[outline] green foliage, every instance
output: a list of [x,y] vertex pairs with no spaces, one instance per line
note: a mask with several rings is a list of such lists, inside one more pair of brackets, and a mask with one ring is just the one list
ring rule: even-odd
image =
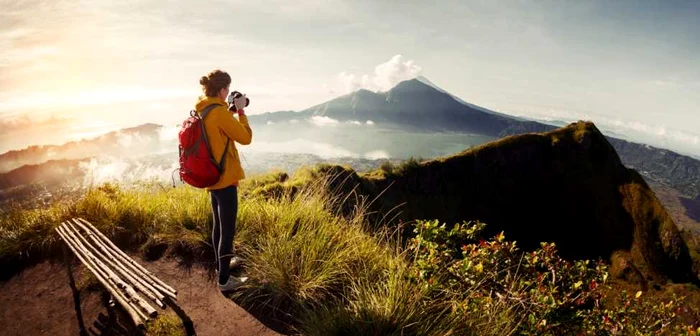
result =
[[379,169],[385,173],[385,174],[389,175],[393,174],[393,172],[395,168],[394,164],[390,161],[385,161],[380,164]]
[[[416,279],[447,294],[447,299],[455,303],[454,311],[457,315],[472,317],[465,319],[476,331],[497,326],[500,334],[518,334],[559,335],[578,334],[607,335],[632,334],[641,335],[664,334],[685,330],[680,325],[674,325],[675,313],[678,307],[678,300],[665,303],[641,298],[641,291],[631,299],[624,294],[613,310],[604,308],[602,302],[605,298],[598,289],[608,279],[607,267],[601,262],[578,261],[574,262],[567,261],[558,256],[554,244],[542,243],[540,248],[531,252],[522,252],[517,249],[514,242],[506,242],[503,233],[487,241],[476,238],[484,227],[483,223],[465,223],[456,225],[450,230],[436,221],[419,221],[416,228],[417,237],[411,241],[410,248],[413,252]],[[457,244],[462,244],[460,255],[454,252]],[[484,320],[478,316],[487,316]]]
[[159,315],[155,320],[147,321],[145,334],[149,336],[185,336],[185,330],[182,322],[179,317],[171,313]]
[[417,158],[411,157],[397,165],[395,165],[390,161],[383,161],[379,167],[379,171],[383,173],[387,176],[404,176],[413,171],[420,166],[420,162],[422,161],[422,158]]

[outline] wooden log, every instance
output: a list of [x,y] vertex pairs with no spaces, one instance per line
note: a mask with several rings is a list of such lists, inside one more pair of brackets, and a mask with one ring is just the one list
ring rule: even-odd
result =
[[120,289],[114,279],[110,278],[108,273],[91,259],[90,253],[80,246],[81,243],[71,233],[65,225],[60,226],[60,231],[70,242],[74,249],[82,255],[84,259],[84,263],[89,263],[91,271],[97,276],[99,275],[109,286],[110,292],[113,296],[117,296],[121,299],[120,304],[126,304],[138,315],[139,319],[145,322],[149,320],[148,316],[140,310],[138,306],[127,297],[127,294]]
[[[163,302],[164,296],[145,281],[136,276],[122,265],[111,253],[111,251],[107,250],[101,242],[96,239],[94,234],[90,232],[86,232],[86,234],[93,244],[100,252],[99,257],[102,257],[103,261],[114,270],[121,274],[123,278],[140,292],[144,293],[149,298],[162,308],[166,308]],[[71,222],[71,226],[75,231],[80,232],[76,227],[72,226]],[[77,226],[84,228],[79,222]]]
[[125,292],[127,297],[151,317],[155,317],[158,313],[156,309],[155,309],[139,295],[135,291],[132,286],[124,281],[97,257],[97,249],[92,246],[88,241],[77,232],[73,231],[75,229],[70,225],[66,225],[63,227],[79,241],[79,247],[85,250],[96,265],[105,271],[108,275],[117,285],[120,288]]
[[65,265],[69,281],[69,285],[71,289],[73,295],[74,305],[78,322],[79,330],[79,334],[82,336],[86,336],[87,332],[84,324],[80,300],[80,294],[76,286],[74,281],[72,269],[65,244],[62,247],[63,260]]
[[[176,294],[167,288],[163,287],[154,280],[161,281],[153,275],[149,275],[141,271],[142,267],[127,255],[127,259],[123,256],[126,255],[98,230],[92,226],[92,229],[82,224],[78,219],[74,219],[75,223],[80,225],[81,228],[94,236],[107,250],[111,251],[113,256],[114,256],[124,265],[136,275],[141,279],[148,283],[152,287],[158,291],[158,292],[176,299]],[[86,224],[90,224],[90,223],[83,220]]]
[[[85,224],[94,232],[96,233],[98,237],[121,256],[127,263],[140,271],[148,277],[157,283],[162,287],[171,293],[177,295],[177,290],[176,290],[162,281],[127,255],[116,246],[103,234],[98,230],[89,222],[81,218],[76,218]],[[172,297],[176,299],[175,296]]]
[[175,294],[168,289],[160,285],[153,280],[152,277],[146,274],[136,267],[122,256],[122,251],[115,247],[117,249],[112,248],[107,244],[105,244],[105,240],[111,243],[105,236],[104,239],[100,238],[100,232],[96,230],[92,230],[77,219],[73,219],[74,223],[87,233],[89,237],[94,238],[94,242],[99,245],[101,249],[117,262],[127,271],[144,285],[153,290],[155,290],[159,300],[163,300],[165,295],[175,297]]
[[88,261],[86,257],[81,254],[73,244],[72,240],[62,231],[62,227],[56,227],[55,229],[64,242],[89,270],[94,274],[96,278],[111,294],[120,304],[138,327],[143,329],[144,325],[144,322],[141,316],[115,288],[104,278],[100,272],[96,271],[93,265]]

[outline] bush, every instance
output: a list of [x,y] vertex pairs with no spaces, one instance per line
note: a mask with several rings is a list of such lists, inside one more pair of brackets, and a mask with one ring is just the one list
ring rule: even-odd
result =
[[606,282],[608,275],[606,265],[601,262],[578,261],[572,262],[564,260],[556,254],[556,245],[542,242],[541,248],[531,252],[522,252],[517,249],[515,242],[506,242],[503,233],[487,241],[477,238],[485,226],[481,223],[465,223],[456,225],[450,230],[436,221],[419,221],[415,230],[417,237],[411,241],[410,247],[414,260],[414,275],[418,282],[422,281],[444,293],[446,298],[454,303],[453,313],[466,318],[465,323],[479,334],[503,334],[574,335],[586,334],[601,335],[635,334],[640,335],[665,334],[687,330],[674,322],[679,301],[661,302],[644,299],[640,291],[632,299],[623,292],[620,303],[613,302],[614,309],[603,308],[602,300],[609,300],[602,295],[598,288]]

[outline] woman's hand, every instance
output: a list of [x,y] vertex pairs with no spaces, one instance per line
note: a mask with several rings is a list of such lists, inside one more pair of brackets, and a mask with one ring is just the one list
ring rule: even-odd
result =
[[246,103],[247,99],[245,94],[242,95],[234,99],[234,106],[235,106],[237,111],[242,111],[246,105]]

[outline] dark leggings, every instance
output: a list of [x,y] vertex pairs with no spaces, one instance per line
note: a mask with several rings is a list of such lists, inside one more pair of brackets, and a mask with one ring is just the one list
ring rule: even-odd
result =
[[228,281],[229,275],[229,265],[233,252],[233,242],[235,231],[237,211],[238,209],[237,186],[230,186],[225,188],[210,191],[213,216],[213,222],[212,239],[219,275],[219,283],[224,284]]

